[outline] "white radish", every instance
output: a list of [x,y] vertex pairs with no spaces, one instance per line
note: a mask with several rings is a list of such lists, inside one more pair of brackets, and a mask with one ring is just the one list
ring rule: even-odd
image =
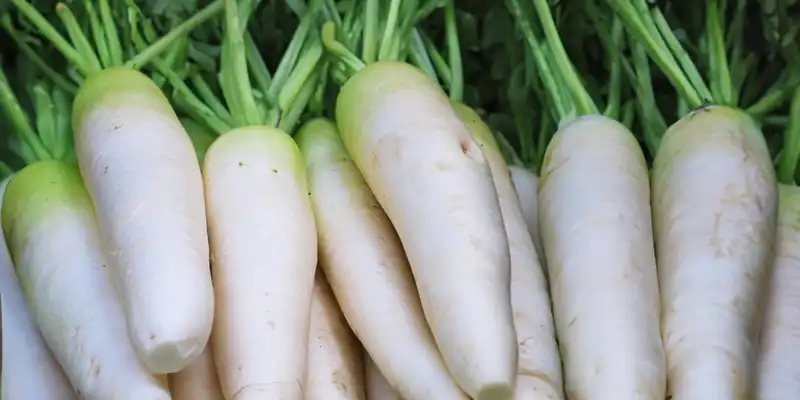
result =
[[378,368],[369,355],[365,351],[364,356],[365,374],[366,400],[400,400],[404,399],[400,395],[389,383]]
[[[34,319],[30,314],[23,294],[5,241],[0,244],[0,292],[2,327],[1,346],[2,379],[0,383],[0,398],[10,400],[31,398],[45,400],[68,400],[77,398],[63,371],[44,341]],[[5,191],[10,178],[6,178],[0,185],[0,210]]]
[[309,337],[308,366],[305,400],[365,400],[363,355],[361,345],[351,331],[322,272],[317,270],[312,300]]
[[84,187],[77,169],[57,161],[44,161],[26,167],[11,180],[5,193],[2,214],[3,230],[16,267],[21,287],[46,342],[63,368],[79,398],[90,400],[124,399],[137,400],[170,399],[169,393],[139,361],[126,333],[124,315],[108,276],[108,264],[104,257],[91,201]]
[[334,125],[325,119],[316,119],[305,124],[297,134],[297,140],[305,159],[319,239],[319,265],[324,271],[345,317],[356,335],[394,387],[408,399],[464,399],[464,395],[450,375],[427,325],[413,277],[401,244],[394,229],[347,152]]
[[490,129],[472,109],[462,104],[454,104],[454,108],[460,117],[469,128],[472,135],[481,147],[491,169],[507,234],[510,251],[511,279],[511,295],[519,352],[515,395],[515,399],[564,399],[561,363],[555,337],[555,332],[547,283],[542,269],[534,242],[528,230],[518,196],[515,190],[509,169]]
[[313,213],[310,204],[302,156],[291,137],[278,129],[264,126],[250,126],[235,129],[219,137],[208,150],[204,164],[204,174],[215,293],[217,302],[212,343],[223,394],[226,399],[304,399],[311,300],[317,261],[317,241]]
[[177,373],[169,374],[168,381],[171,395],[173,400],[223,400],[213,353],[210,343],[197,358],[185,368]]
[[382,61],[367,66],[347,81],[342,88],[336,103],[336,120],[345,146],[398,233],[413,271],[425,315],[444,360],[457,383],[472,397],[482,400],[505,399],[512,397],[517,361],[517,349],[510,295],[510,273],[508,244],[492,176],[483,153],[453,109],[441,87],[418,69],[402,62]]
[[652,231],[648,171],[642,151],[634,136],[620,123],[600,115],[585,115],[563,125],[554,136],[546,152],[540,177],[539,206],[539,221],[547,263],[556,327],[564,369],[566,397],[574,400],[591,399],[627,400],[632,399],[664,400],[666,372],[660,329],[660,303]]
[[773,245],[776,230],[777,184],[768,149],[760,130],[749,116],[738,110],[726,107],[711,106],[695,110],[670,127],[663,137],[654,161],[652,191],[654,227],[663,313],[663,334],[668,366],[668,393],[675,399],[720,399],[745,400],[753,397],[759,328],[773,255]]
[[800,391],[800,223],[800,187],[787,185],[779,185],[779,201],[775,259],[772,272],[770,288],[767,294],[766,310],[760,338],[760,352],[757,373],[757,386],[755,398],[759,400],[793,400]]
[[514,186],[517,193],[522,210],[523,216],[529,232],[534,241],[539,259],[540,263],[544,265],[545,260],[543,248],[541,242],[541,237],[538,225],[538,189],[539,177],[533,172],[524,167],[513,165],[507,167],[510,171]]
[[76,151],[80,169],[95,207],[113,278],[127,317],[129,334],[142,362],[155,374],[180,371],[204,350],[210,334],[214,311],[213,291],[208,263],[209,254],[201,172],[191,141],[163,93],[148,77],[132,69],[111,68],[90,76],[82,85],[74,100],[73,123]]

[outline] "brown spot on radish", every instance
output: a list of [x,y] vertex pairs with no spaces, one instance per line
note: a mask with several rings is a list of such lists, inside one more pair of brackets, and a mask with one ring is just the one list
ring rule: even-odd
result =
[[482,150],[480,148],[474,140],[470,137],[460,139],[460,146],[462,153],[470,159],[477,162],[481,163],[485,162]]
[[156,335],[153,333],[151,333],[149,337],[150,340],[155,340],[157,336],[158,335]]

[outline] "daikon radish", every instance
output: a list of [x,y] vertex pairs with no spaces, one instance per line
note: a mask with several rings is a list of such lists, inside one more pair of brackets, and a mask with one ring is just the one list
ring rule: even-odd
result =
[[776,256],[772,272],[770,289],[767,295],[766,311],[760,337],[760,351],[757,375],[756,399],[761,400],[789,400],[795,398],[800,391],[800,314],[800,239],[800,188],[793,185],[779,185],[778,225],[776,240]]
[[548,266],[554,313],[565,373],[567,398],[574,399],[663,399],[665,387],[664,357],[659,328],[659,293],[651,226],[648,172],[643,155],[634,137],[624,126],[606,117],[591,115],[580,117],[558,130],[548,147],[542,169],[539,197],[539,222]]
[[112,276],[121,295],[132,340],[142,359],[151,371],[158,373],[174,372],[183,368],[204,350],[210,333],[214,307],[214,301],[208,264],[209,253],[201,173],[192,143],[164,95],[150,79],[138,72],[127,69],[108,69],[89,78],[82,86],[75,99],[73,121],[77,157],[88,189],[96,208],[101,232],[110,257]]
[[524,31],[526,40],[539,68],[540,79],[553,99],[563,96],[565,100],[558,109],[559,127],[546,149],[540,176],[538,198],[539,224],[546,261],[557,334],[564,371],[566,397],[574,400],[595,399],[664,400],[666,387],[665,357],[660,332],[660,302],[652,232],[649,175],[644,155],[635,137],[625,126],[608,116],[600,115],[597,106],[583,85],[565,51],[546,0],[534,0],[534,6],[545,37],[539,38],[528,28],[531,23],[517,0],[510,0],[511,11]]
[[[621,3],[614,5],[619,17],[668,77],[684,103],[692,110],[667,130],[654,157],[652,176],[652,208],[662,308],[662,332],[668,369],[667,394],[675,399],[718,399],[744,400],[754,398],[758,339],[774,255],[778,196],[776,177],[768,147],[760,129],[752,118],[736,107],[738,93],[725,58],[717,58],[727,46],[721,28],[719,2],[707,2],[708,64],[714,66],[708,87],[669,27],[657,23],[650,12],[637,13]],[[646,26],[659,26],[658,34],[666,38],[654,40]]]
[[312,300],[309,337],[308,366],[305,400],[365,399],[364,376],[364,369],[361,345],[354,336],[342,314],[330,287],[321,272],[317,270]]
[[337,125],[349,154],[395,227],[405,250],[413,272],[426,318],[448,368],[461,387],[472,397],[483,400],[506,399],[512,395],[517,361],[517,349],[510,295],[510,273],[508,244],[496,192],[485,157],[465,126],[459,119],[442,89],[420,70],[402,62],[382,61],[365,67],[344,84],[336,103]]
[[401,244],[394,229],[347,152],[334,124],[324,119],[315,119],[305,124],[298,133],[296,138],[305,160],[319,238],[319,265],[324,271],[344,315],[356,335],[394,387],[408,399],[461,399],[466,398],[447,370],[425,320],[415,283]]
[[[297,121],[316,85],[315,64],[322,54],[317,35],[300,36],[310,45],[305,52],[292,56],[303,60],[304,67],[290,72],[283,91],[278,83],[270,89],[280,104],[256,95],[249,81],[254,63],[248,61],[244,38],[251,7],[239,8],[239,2],[225,1],[224,37],[220,61],[219,83],[224,99],[213,99],[231,115],[230,125],[208,149],[203,164],[203,171],[216,305],[214,327],[211,340],[222,392],[226,399],[265,399],[302,400],[305,396],[311,303],[317,260],[317,236],[302,156],[295,142],[283,127],[289,128]],[[317,15],[310,11],[302,18],[307,19],[306,29]],[[291,67],[295,60],[288,59],[284,64]]]
[[514,186],[518,196],[525,222],[529,232],[535,243],[540,262],[544,264],[544,257],[543,248],[541,242],[541,237],[538,226],[538,189],[539,177],[534,173],[526,168],[520,166],[510,165],[508,168],[510,171]]
[[212,253],[212,269],[217,304],[212,342],[224,398],[242,400],[260,398],[303,399],[303,384],[306,380],[306,366],[311,298],[317,259],[317,243],[313,214],[309,200],[302,156],[292,138],[280,130],[264,126],[252,126],[233,130],[220,136],[208,150],[204,165],[205,188]]
[[[152,372],[162,374],[180,370],[201,353],[210,336],[213,313],[213,292],[208,266],[208,247],[200,170],[192,143],[167,100],[156,84],[137,70],[170,48],[172,43],[187,36],[192,30],[222,10],[222,0],[214,1],[139,53],[127,60],[119,32],[129,29],[114,26],[107,18],[87,18],[89,27],[79,25],[66,4],[58,2],[56,9],[69,34],[69,40],[60,35],[59,30],[25,0],[12,0],[17,9],[69,62],[82,82],[73,102],[72,123],[76,154],[81,173],[94,206],[115,289],[119,294],[127,322],[128,333],[139,357]],[[105,32],[105,35],[84,35],[84,28],[90,32]],[[109,5],[101,2],[101,10]]]
[[2,225],[23,292],[45,340],[66,373],[79,398],[103,400],[112,399],[170,399],[170,394],[138,360],[126,332],[124,316],[108,277],[108,265],[102,249],[91,202],[77,170],[59,161],[44,161],[26,167],[11,180],[5,193],[2,211]]
[[170,392],[173,400],[223,400],[213,353],[210,343],[197,358],[185,368],[177,373],[169,374],[168,380]]
[[366,400],[402,400],[402,398],[398,392],[392,387],[372,360],[370,356],[365,351],[364,356],[365,374]]
[[511,282],[511,295],[519,352],[515,395],[515,399],[564,399],[561,363],[555,337],[555,332],[547,283],[542,269],[534,242],[526,224],[524,215],[507,165],[490,129],[472,109],[462,104],[454,104],[454,108],[460,117],[469,128],[472,135],[481,147],[492,172],[510,248]]
[[[2,379],[0,383],[0,398],[12,400],[17,399],[68,400],[77,398],[61,367],[55,359],[43,339],[35,320],[31,316],[15,272],[5,240],[0,245],[0,297],[2,312],[0,318],[2,325],[1,347]],[[9,180],[8,178],[0,183],[0,206]]]
[[670,371],[670,389],[674,398],[711,398],[748,399],[752,397],[759,325],[773,252],[776,224],[777,184],[768,149],[759,129],[750,117],[737,110],[719,106],[698,109],[674,124],[663,137],[653,168],[653,210],[663,308],[663,334]]

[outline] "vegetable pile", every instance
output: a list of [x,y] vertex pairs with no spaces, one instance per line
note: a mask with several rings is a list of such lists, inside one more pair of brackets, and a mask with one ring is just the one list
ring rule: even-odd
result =
[[0,121],[6,133],[0,155],[0,218],[5,246],[0,246],[0,400],[209,399],[526,400],[531,399],[790,400],[800,395],[800,173],[800,54],[792,0],[675,2],[644,0],[508,0],[501,2],[438,0],[186,0],[173,2],[121,0],[69,2],[10,0],[0,3],[0,25],[9,44],[0,73]]

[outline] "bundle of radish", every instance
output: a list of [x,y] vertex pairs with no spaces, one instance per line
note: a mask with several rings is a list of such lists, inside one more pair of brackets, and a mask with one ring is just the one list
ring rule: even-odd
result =
[[653,215],[663,312],[663,335],[668,367],[668,394],[677,399],[723,398],[730,399],[751,399],[756,394],[754,383],[759,324],[773,258],[778,196],[777,184],[768,149],[759,127],[750,116],[736,108],[738,93],[729,68],[718,3],[713,0],[707,4],[707,42],[711,74],[709,90],[657,8],[649,7],[644,0],[608,0],[631,35],[645,46],[651,57],[670,80],[687,106],[693,109],[666,131],[655,156],[652,183]]
[[72,45],[25,0],[12,0],[15,6],[74,66],[84,79],[73,103],[72,121],[77,158],[91,201],[94,205],[112,280],[121,300],[127,322],[129,335],[140,358],[152,372],[161,373],[179,371],[199,355],[207,343],[213,318],[214,300],[208,264],[209,257],[201,174],[191,142],[168,101],[153,81],[136,70],[169,47],[170,43],[221,11],[222,1],[216,1],[142,52],[135,55],[124,53],[108,0],[99,1],[99,14],[90,1],[85,3],[93,31],[94,49],[68,7],[60,3],[56,10],[70,37]]
[[318,38],[310,35],[318,16],[316,9],[309,9],[291,45],[271,82],[256,81],[257,88],[251,87],[250,75],[266,77],[269,72],[252,69],[265,64],[247,47],[246,23],[258,2],[225,1],[224,33],[219,80],[223,100],[202,89],[207,82],[192,79],[187,85],[159,59],[153,64],[175,90],[176,106],[219,136],[206,151],[203,171],[216,305],[214,328],[211,341],[222,393],[225,398],[265,398],[304,399],[311,304],[317,258],[316,232],[302,157],[296,144],[288,134],[300,116],[296,109],[304,109],[318,82],[322,45]]
[[[0,399],[18,399],[33,398],[46,400],[75,399],[75,394],[62,369],[47,346],[36,323],[37,315],[31,314],[14,268],[5,239],[0,244],[0,298],[2,333],[0,360],[3,370],[0,386]],[[33,85],[32,93],[36,100],[34,125],[24,112],[4,73],[0,72],[0,105],[5,116],[9,120],[18,140],[15,152],[28,164],[34,164],[38,161],[54,158],[70,158],[70,140],[68,94],[56,88],[51,89],[42,80]],[[0,196],[3,196],[10,178],[6,178],[0,185]]]
[[660,334],[657,272],[651,232],[650,197],[647,166],[638,142],[626,127],[613,119],[616,109],[612,106],[610,116],[599,115],[596,106],[582,85],[562,46],[546,1],[533,1],[547,43],[534,35],[530,6],[517,0],[511,0],[509,5],[537,63],[542,81],[560,111],[561,122],[545,153],[539,185],[539,222],[548,268],[556,327],[564,369],[566,396],[572,399],[663,399],[665,390],[665,361]]
[[[401,2],[393,2],[378,55],[379,61],[367,65],[336,39],[336,23],[327,22],[321,35],[327,49],[340,63],[331,67],[347,78],[336,101],[336,123],[347,151],[396,230],[410,263],[425,316],[445,363],[458,384],[471,397],[479,399],[506,399],[512,397],[518,355],[510,295],[510,271],[508,243],[495,187],[486,158],[437,82],[417,68],[397,60],[402,50],[393,32],[409,32],[408,26],[396,26]],[[365,28],[364,45],[374,47],[374,39]],[[413,20],[413,10],[399,21]]]
[[449,74],[449,95],[456,112],[468,128],[473,138],[481,148],[491,171],[508,240],[511,271],[511,298],[519,352],[516,385],[514,397],[519,399],[534,398],[558,399],[564,397],[561,364],[556,343],[548,288],[534,239],[530,233],[512,180],[510,171],[500,147],[490,129],[472,109],[462,103],[463,76],[453,3],[449,0],[445,7],[445,25],[449,64],[447,72],[440,70],[440,75]]

